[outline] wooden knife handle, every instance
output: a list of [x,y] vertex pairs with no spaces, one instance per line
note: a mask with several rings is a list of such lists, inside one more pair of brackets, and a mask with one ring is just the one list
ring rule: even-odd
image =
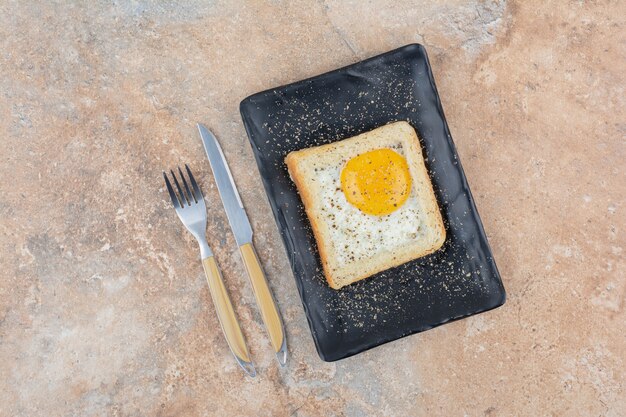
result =
[[255,371],[254,366],[251,361],[245,339],[236,316],[229,296],[227,292],[220,272],[213,256],[210,256],[202,260],[212,300],[216,310],[221,327],[231,351],[239,364],[250,376],[255,376]]
[[251,282],[256,299],[258,305],[273,348],[281,365],[284,365],[286,361],[286,339],[282,321],[276,304],[255,250],[251,242],[240,246],[240,249],[245,266]]

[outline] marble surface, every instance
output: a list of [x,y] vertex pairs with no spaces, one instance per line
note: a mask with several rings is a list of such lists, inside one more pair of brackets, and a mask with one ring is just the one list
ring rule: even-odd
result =
[[[131,1],[79,3],[3,1],[0,11],[0,416],[397,416],[626,415],[625,262],[625,142],[626,6],[621,1],[459,1],[287,1],[249,2],[216,0],[178,5],[157,1]],[[508,303],[499,309],[391,343],[338,363],[324,363],[318,358],[238,112],[239,101],[251,93],[330,70],[411,42],[423,42],[429,53],[450,126],[508,293]],[[260,374],[254,381],[244,377],[232,359],[219,329],[192,237],[184,231],[169,204],[161,179],[162,169],[186,162],[197,172],[210,209],[208,235],[236,304]],[[291,357],[287,368],[279,369],[275,361],[194,127],[196,120],[206,122],[222,141],[256,233],[255,242],[286,321]]]

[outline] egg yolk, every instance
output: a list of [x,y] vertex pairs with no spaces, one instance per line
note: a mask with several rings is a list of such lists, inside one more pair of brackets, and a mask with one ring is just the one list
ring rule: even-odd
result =
[[381,216],[389,214],[398,209],[409,197],[411,186],[411,179],[407,163],[404,157],[392,150],[384,148],[363,153],[349,160],[341,172],[341,186],[348,202],[367,214]]

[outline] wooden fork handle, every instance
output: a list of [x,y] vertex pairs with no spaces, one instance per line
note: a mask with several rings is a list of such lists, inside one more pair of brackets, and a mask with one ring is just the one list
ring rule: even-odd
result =
[[213,256],[209,256],[202,260],[212,300],[216,310],[221,327],[231,351],[239,364],[250,376],[255,376],[255,370],[249,354],[245,339],[236,316],[229,296],[227,292],[219,269]]

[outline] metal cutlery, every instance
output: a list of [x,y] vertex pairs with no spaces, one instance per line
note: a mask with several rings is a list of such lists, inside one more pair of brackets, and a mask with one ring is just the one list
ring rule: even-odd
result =
[[277,358],[281,366],[285,365],[287,357],[286,337],[281,317],[252,242],[252,229],[220,145],[214,135],[203,125],[197,124],[225,210],[251,282],[257,303],[260,309],[262,318]]
[[171,176],[177,190],[175,190],[166,173],[162,172],[173,205],[179,218],[187,229],[196,239],[200,248],[201,258],[211,295],[221,327],[231,351],[239,364],[247,374],[254,378],[256,374],[255,368],[251,360],[245,339],[236,316],[229,296],[226,290],[221,273],[206,239],[207,212],[203,196],[199,187],[189,167],[185,164],[186,172],[189,180],[189,184],[179,166],[178,173],[183,186],[182,187],[174,171],[170,170]]

